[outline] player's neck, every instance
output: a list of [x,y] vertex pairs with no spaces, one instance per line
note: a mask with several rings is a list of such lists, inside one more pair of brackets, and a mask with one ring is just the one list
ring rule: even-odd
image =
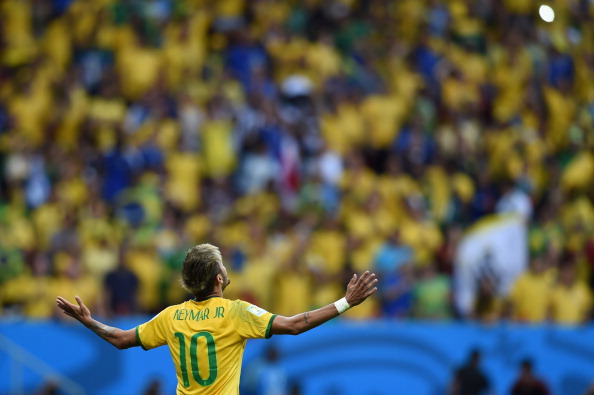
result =
[[207,297],[206,295],[206,299],[214,297],[223,297],[223,291],[221,286],[219,285],[217,286],[215,286],[212,292]]

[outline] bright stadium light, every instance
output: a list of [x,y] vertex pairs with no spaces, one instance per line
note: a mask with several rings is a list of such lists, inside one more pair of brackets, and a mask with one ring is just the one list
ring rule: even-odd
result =
[[539,9],[539,14],[540,16],[543,20],[544,21],[549,23],[554,21],[555,15],[554,11],[550,6],[546,5],[541,5]]

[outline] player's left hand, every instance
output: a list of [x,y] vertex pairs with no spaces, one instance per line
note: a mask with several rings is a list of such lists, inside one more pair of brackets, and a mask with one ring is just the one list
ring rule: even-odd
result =
[[366,299],[377,291],[377,287],[375,286],[379,279],[375,278],[375,273],[370,273],[369,271],[365,271],[358,279],[356,274],[354,274],[347,287],[347,291],[345,297],[351,307],[355,306],[361,303]]
[[84,304],[79,296],[76,296],[75,298],[78,304],[78,306],[69,302],[69,301],[59,295],[56,300],[57,306],[62,310],[64,314],[76,319],[85,325],[92,319],[90,311],[86,305]]

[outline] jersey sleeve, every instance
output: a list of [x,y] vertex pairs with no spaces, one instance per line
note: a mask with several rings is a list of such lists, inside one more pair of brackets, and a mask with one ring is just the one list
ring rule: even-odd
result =
[[136,337],[139,345],[145,350],[149,350],[166,344],[167,324],[167,315],[169,308],[162,311],[149,321],[136,327]]
[[270,338],[272,324],[276,316],[261,308],[246,302],[239,300],[233,302],[231,313],[231,317],[239,335],[244,338]]

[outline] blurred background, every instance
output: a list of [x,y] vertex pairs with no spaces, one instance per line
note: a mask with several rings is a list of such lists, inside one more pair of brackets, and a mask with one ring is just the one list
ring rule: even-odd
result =
[[0,394],[174,394],[176,377],[167,350],[119,352],[56,312],[54,297],[80,295],[96,317],[129,328],[186,297],[177,276],[188,247],[205,242],[220,246],[232,281],[224,296],[247,300],[277,314],[290,315],[317,308],[341,297],[352,273],[373,269],[381,279],[377,295],[328,325],[304,335],[249,343],[244,360],[242,394],[540,394],[585,395],[594,377],[594,328],[591,323],[594,262],[594,3],[590,0],[547,0],[555,15],[550,24],[539,17],[539,1],[526,0],[2,0],[0,8]]

